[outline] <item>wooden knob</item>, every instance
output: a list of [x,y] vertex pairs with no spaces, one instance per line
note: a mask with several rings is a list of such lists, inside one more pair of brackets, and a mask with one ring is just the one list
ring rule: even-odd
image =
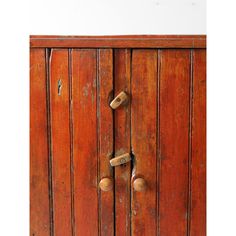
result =
[[146,190],[147,186],[147,185],[146,181],[142,178],[138,178],[134,180],[133,184],[134,190],[138,192],[142,192]]
[[112,190],[113,186],[113,183],[111,179],[108,178],[104,178],[100,180],[99,186],[102,191],[108,191]]

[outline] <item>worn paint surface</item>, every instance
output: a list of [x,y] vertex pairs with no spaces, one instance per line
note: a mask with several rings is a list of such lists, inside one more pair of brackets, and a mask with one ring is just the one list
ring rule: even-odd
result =
[[30,235],[37,235],[48,236],[50,233],[50,217],[49,188],[48,181],[49,183],[48,148],[47,110],[46,81],[46,53],[45,49],[32,49],[30,52],[30,123],[30,220]]
[[96,79],[96,50],[79,50],[73,49],[71,57],[72,69],[71,67],[72,105],[73,139],[73,158],[74,200],[74,227],[75,235],[98,235],[98,196],[97,192],[98,184],[98,155],[97,151],[98,147],[97,126],[97,108],[96,99],[94,100],[97,96],[96,86],[93,86]]
[[[46,49],[31,49],[31,122],[30,126],[31,144],[31,171],[30,175],[31,181],[31,235],[135,235],[202,235],[206,235],[206,111],[205,91],[206,87],[206,60],[205,49],[99,49],[76,49],[60,48],[51,50],[51,56],[46,54]],[[112,99],[123,90],[128,94],[129,102],[113,110],[109,105]],[[112,168],[109,163],[110,159],[128,152],[132,155],[132,162]],[[136,178],[143,178],[148,186],[144,192],[135,192],[133,183]],[[112,190],[106,192],[100,190],[99,183],[102,178],[109,178],[113,184]]]
[[131,210],[132,214],[132,235],[157,235],[157,187],[157,142],[156,138],[157,130],[157,84],[157,70],[158,66],[157,61],[157,50],[142,50],[133,50],[132,59],[132,77],[131,90],[132,94],[131,109],[131,140],[132,150],[135,160],[135,168],[132,174],[132,182],[139,177],[143,178],[147,183],[147,188],[145,192],[137,192],[132,188]]

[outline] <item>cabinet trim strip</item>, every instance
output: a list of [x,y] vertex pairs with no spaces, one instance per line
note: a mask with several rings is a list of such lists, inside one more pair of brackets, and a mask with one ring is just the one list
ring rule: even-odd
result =
[[112,36],[58,36],[54,35],[50,36],[38,35],[30,35],[30,47],[33,48],[89,48],[206,48],[206,35],[134,35]]

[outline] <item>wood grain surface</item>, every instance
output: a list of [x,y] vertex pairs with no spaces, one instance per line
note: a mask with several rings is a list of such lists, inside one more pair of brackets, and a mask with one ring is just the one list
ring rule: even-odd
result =
[[206,50],[193,50],[193,90],[192,129],[192,148],[191,152],[192,156],[191,167],[192,167],[191,182],[191,213],[190,236],[206,236]]
[[[115,135],[115,156],[121,155],[125,153],[130,153],[131,149],[130,144],[130,121],[131,91],[131,51],[128,49],[115,49],[114,54],[114,97],[122,91],[127,92],[129,101],[125,105],[120,107],[114,111],[114,115],[115,125],[114,129]],[[131,162],[129,162],[124,165],[122,165],[115,167],[115,214],[116,234],[121,236],[126,235],[130,235],[130,191],[131,169]]]
[[96,84],[96,50],[72,50],[72,113],[73,127],[73,149],[74,183],[74,201],[75,223],[75,235],[98,235],[98,190],[97,192],[98,184],[98,155],[97,150],[98,146],[97,131],[97,102],[96,98],[97,94]]
[[189,118],[190,68],[190,50],[163,50],[161,54],[160,89],[160,145],[159,149],[161,162],[160,161],[159,200],[159,231],[160,235],[174,236],[185,235],[187,234],[187,229],[188,185],[189,131]]
[[90,48],[206,48],[206,35],[141,35],[107,36],[50,36],[36,35],[34,36],[30,36],[30,47],[61,47],[69,48],[67,47]]
[[[53,49],[51,53],[50,64],[50,94],[51,116],[52,159],[53,203],[53,209],[54,231],[55,235],[70,235],[72,230],[71,225],[72,221],[71,216],[71,181],[70,172],[71,168],[70,163],[70,137],[69,114],[69,83],[68,50],[64,49]],[[58,86],[61,82],[61,92],[58,91]]]
[[[30,229],[30,236],[53,236],[102,235],[179,236],[183,235],[206,236],[206,49],[206,37],[202,35],[190,36],[162,35],[128,36],[31,36],[30,63]],[[123,91],[128,95],[128,102],[113,110],[110,106],[112,99]],[[132,161],[114,167],[110,166],[110,159],[128,153],[132,156]],[[104,191],[100,189],[99,184],[102,179],[106,179]]]
[[133,50],[132,57],[132,84],[131,121],[131,140],[132,150],[134,157],[134,166],[132,176],[132,182],[135,178],[142,177],[147,183],[147,188],[145,192],[137,192],[131,189],[132,193],[131,205],[132,209],[132,235],[157,235],[157,183],[156,169],[157,167],[157,142],[156,137],[157,127],[156,123],[157,117],[157,50],[143,50]]
[[46,73],[46,53],[45,49],[32,49],[30,52],[30,235],[35,235],[50,236],[50,226],[49,181],[48,139],[47,118]]
[[[109,99],[111,98],[113,89],[113,54],[112,49],[99,49],[97,58],[98,62],[98,110],[97,114],[98,120],[98,130],[97,130],[99,138],[99,180],[105,177],[110,178],[113,182],[113,170],[111,166],[109,161],[113,156],[113,112],[109,105]],[[100,196],[99,209],[100,235],[114,235],[114,185],[112,190],[107,192],[101,191],[99,192]]]

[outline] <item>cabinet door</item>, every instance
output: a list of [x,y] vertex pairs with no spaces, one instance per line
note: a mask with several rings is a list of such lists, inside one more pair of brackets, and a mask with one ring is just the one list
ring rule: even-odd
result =
[[[31,209],[30,213],[31,225],[30,234],[36,236],[92,235],[149,236],[162,235],[179,236],[183,235],[200,236],[206,235],[206,160],[206,53],[204,49],[79,49],[58,48],[54,49],[32,48],[30,54],[30,93],[31,99],[30,110],[30,153]],[[125,92],[129,99],[115,110],[111,109],[110,102],[121,92]],[[130,154],[131,161],[111,168],[110,159],[125,154]]]
[[[112,110],[109,106],[109,100],[112,96],[113,90],[113,55],[111,49],[31,49],[31,155],[31,235],[110,235],[114,235],[114,200],[113,171],[108,161],[113,156],[113,119]],[[110,179],[110,191],[101,191],[99,187],[99,181],[105,178]]]
[[131,188],[131,235],[163,235],[167,236],[194,235],[206,236],[205,203],[205,144],[205,126],[205,83],[206,79],[205,68],[205,50],[175,49],[164,49],[160,50],[146,49],[134,49],[132,53],[131,104],[131,144],[133,156],[133,162]]

